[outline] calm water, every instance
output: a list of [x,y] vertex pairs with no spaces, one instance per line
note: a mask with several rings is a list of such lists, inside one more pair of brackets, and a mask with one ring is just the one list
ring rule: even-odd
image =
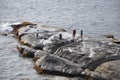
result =
[[[92,37],[101,39],[103,38],[102,35],[107,34],[113,34],[114,36],[120,40],[120,0],[0,0],[0,23],[4,23],[9,22],[9,23],[21,21],[29,21],[37,23],[45,24],[46,25],[55,26],[67,29],[68,30],[77,29],[79,32],[80,28],[84,30],[84,34],[87,35],[92,36]],[[5,37],[1,36],[0,37],[0,80],[18,80],[25,77],[25,78],[29,78],[30,76],[31,80],[41,77],[40,76],[36,74],[35,70],[33,69],[33,65],[30,60],[26,59],[22,59],[22,58],[18,56],[18,53],[15,47],[17,44],[16,40],[10,36]]]
[[7,36],[0,36],[0,80],[18,80],[26,78],[30,78],[31,80],[35,79],[39,79],[38,77],[40,76],[38,75],[37,74],[36,72],[33,68],[32,60],[31,62],[30,60],[21,58],[18,54],[19,54],[16,48],[17,43],[18,44],[17,42],[13,37],[9,36],[5,37]]
[[112,34],[119,38],[120,39],[120,17],[120,0],[0,0],[0,22],[8,22],[25,21],[29,21],[43,24],[65,28],[70,30],[74,28],[79,30],[83,28],[84,32],[86,35],[95,36],[97,37],[104,34]]

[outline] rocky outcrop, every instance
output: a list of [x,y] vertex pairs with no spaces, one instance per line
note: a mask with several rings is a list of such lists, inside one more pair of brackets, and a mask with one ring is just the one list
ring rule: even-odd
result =
[[100,74],[104,75],[104,78],[110,80],[119,80],[120,78],[120,65],[119,67],[120,63],[120,60],[114,60],[116,61],[111,61],[104,63],[97,67],[98,68],[94,71]]
[[19,52],[22,57],[34,58],[35,57],[34,53],[37,52],[33,49],[25,46],[17,46],[17,48]]
[[38,25],[30,22],[22,22],[20,23],[14,23],[10,25],[14,28],[13,29],[12,33],[16,35],[17,31],[22,27],[25,27],[29,25],[33,26],[34,25]]
[[92,77],[94,77],[94,79],[99,80],[119,80],[120,78],[120,72],[119,67],[120,69],[119,64],[120,66],[119,62],[120,60],[116,60],[114,61],[110,61],[102,64],[95,69],[95,71],[86,70],[85,69],[84,74],[88,74]]
[[82,69],[80,65],[73,63],[66,59],[62,58],[59,57],[51,54],[52,55],[49,55],[41,56],[40,59],[39,58],[36,62],[36,66],[37,66],[43,70],[43,74],[45,71],[45,73],[49,73],[48,72],[52,74],[66,75],[67,77],[67,75],[70,76],[79,76],[82,71]]
[[112,35],[103,35],[110,40],[112,42],[118,44],[120,44],[120,41],[117,39]]
[[[108,63],[106,62],[119,61],[120,59],[120,45],[118,44],[111,43],[107,42],[102,42],[98,40],[92,39],[93,38],[83,36],[82,40],[80,34],[76,34],[75,38],[73,38],[72,33],[66,31],[66,30],[58,28],[51,27],[43,25],[32,25],[27,24],[25,25],[21,25],[15,26],[14,24],[14,28],[16,28],[20,26],[21,27],[17,30],[14,29],[16,33],[15,35],[16,35],[19,41],[22,45],[18,46],[17,47],[18,50],[23,57],[25,57],[32,58],[34,62],[34,67],[39,74],[48,74],[64,76],[69,77],[74,77],[78,79],[91,80],[108,80],[110,79],[103,76],[104,72],[103,71],[101,75],[101,71],[102,71],[100,67],[105,65],[110,65],[105,63]],[[106,36],[109,38],[114,38],[114,37],[110,35],[111,36]],[[119,74],[114,75],[117,76],[119,79]],[[105,76],[109,76],[112,74],[108,74]],[[119,65],[116,63],[114,63],[114,65]],[[111,80],[112,80],[115,78],[111,78]],[[114,70],[113,73],[115,73]],[[115,69],[116,70],[119,68]]]

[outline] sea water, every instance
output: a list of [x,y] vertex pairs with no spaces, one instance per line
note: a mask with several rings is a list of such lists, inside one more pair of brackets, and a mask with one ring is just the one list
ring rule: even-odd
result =
[[[36,23],[42,23],[40,24],[63,28],[67,30],[71,31],[74,29],[76,29],[78,33],[82,29],[84,33],[84,35],[90,36],[94,38],[100,39],[102,40],[103,39],[103,35],[107,34],[111,34],[115,36],[115,38],[120,39],[120,0],[0,0],[0,26],[0,31],[1,33],[5,31],[9,32],[9,31],[13,30],[8,26],[9,24],[10,23],[24,21],[28,21]],[[0,35],[0,80],[19,80],[23,78],[28,78],[32,80],[40,79],[41,76],[37,75],[37,74],[33,68],[33,64],[31,60],[27,59],[24,59],[20,57],[18,52],[16,48],[17,42],[18,41],[11,36],[13,35],[4,36]]]

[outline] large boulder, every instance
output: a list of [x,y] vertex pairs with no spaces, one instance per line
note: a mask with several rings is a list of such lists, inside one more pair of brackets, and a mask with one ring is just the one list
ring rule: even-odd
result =
[[19,52],[22,57],[34,58],[35,57],[34,53],[37,51],[33,49],[26,46],[17,46],[17,48]]
[[34,54],[34,58],[33,59],[34,63],[41,57],[46,55],[51,54],[47,52],[42,50],[36,50],[36,52]]
[[20,28],[25,27],[29,25],[33,25],[31,26],[38,25],[31,22],[21,22],[19,23],[14,23],[10,25],[14,28],[13,29],[12,33],[16,35],[17,32]]
[[57,74],[59,75],[70,76],[81,76],[81,74],[79,74],[83,71],[82,70],[81,66],[75,63],[71,62],[66,59],[58,57],[59,56],[50,55],[46,55],[41,57],[39,57],[41,58],[37,60],[35,64],[35,69],[36,69],[38,73],[43,73],[52,74],[56,75],[54,74],[58,75]]
[[118,44],[120,44],[120,40],[118,40],[118,39],[113,36],[115,35],[103,35],[110,40],[112,42]]
[[50,27],[52,28],[47,27],[39,26],[41,27],[35,26],[30,25],[30,26],[23,27],[18,30],[17,35],[17,36],[20,41],[20,43],[26,45],[35,49],[41,49],[42,51],[42,48],[46,45],[50,43],[52,43],[52,39],[54,42],[56,35],[57,37],[60,36],[55,34],[57,34],[62,31],[61,30],[60,28],[56,28]]
[[89,74],[93,77],[97,77],[95,78],[100,77],[105,80],[119,80],[120,78],[120,65],[119,67],[120,63],[120,60],[114,60],[116,61],[112,61],[104,63],[97,67],[94,72],[92,72]]
[[35,33],[29,33],[31,34],[27,34],[21,37],[20,43],[24,45],[28,46],[34,49],[42,49],[43,48],[43,44],[40,42],[42,41],[37,38]]
[[114,44],[104,43],[103,46],[102,46],[99,48],[95,48],[94,51],[94,56],[92,57],[91,58],[83,67],[86,68],[93,70],[95,70],[97,67],[98,66],[102,64],[103,63],[110,61],[116,60],[120,60],[120,45]]

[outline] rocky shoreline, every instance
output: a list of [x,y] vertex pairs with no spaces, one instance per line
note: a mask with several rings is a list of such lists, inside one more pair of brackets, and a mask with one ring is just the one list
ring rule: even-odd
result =
[[[73,42],[73,40],[72,33],[60,28],[50,27],[51,26],[40,25],[29,22],[21,22],[23,23],[16,24],[12,24],[13,29],[12,33],[13,33],[15,37],[20,43],[21,44],[17,46],[17,48],[21,56],[25,58],[29,58],[33,59],[33,64],[38,74],[46,74],[64,76],[68,78],[68,79],[71,78],[74,80],[119,80],[120,78],[120,72],[119,68],[120,68],[118,63],[120,62],[120,48],[119,41],[115,42],[116,43],[107,42],[103,42],[84,36],[83,36],[82,40],[80,34],[76,33],[76,35]],[[62,34],[62,39],[59,38],[59,34]],[[112,39],[114,38],[113,36]]]

